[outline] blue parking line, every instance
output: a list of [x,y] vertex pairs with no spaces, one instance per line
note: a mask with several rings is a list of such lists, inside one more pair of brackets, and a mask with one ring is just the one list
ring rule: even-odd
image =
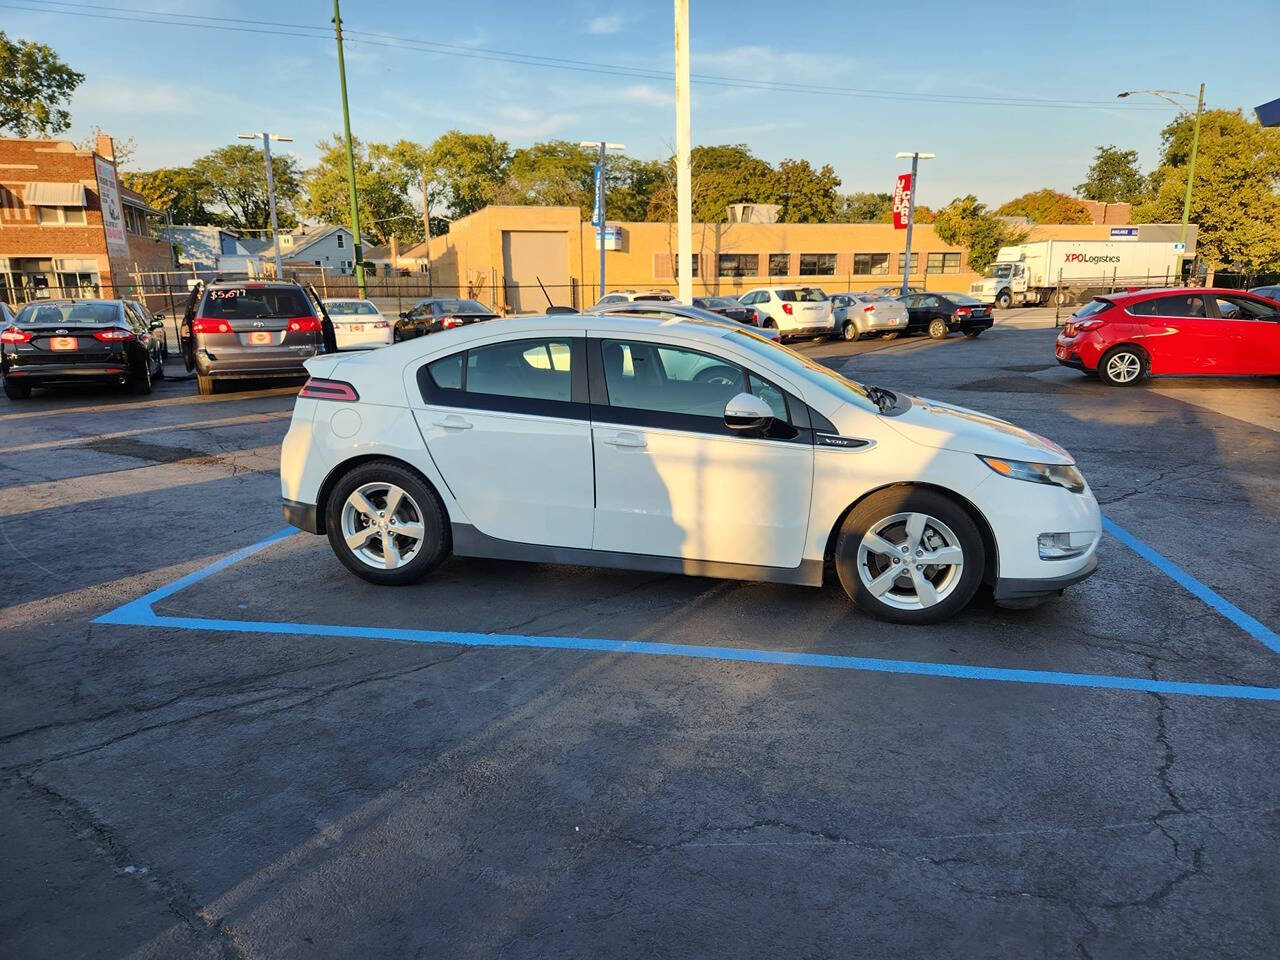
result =
[[1280,654],[1280,636],[1254,617],[1240,609],[1206,585],[1186,572],[1134,535],[1104,516],[1102,522],[1104,531],[1127,546],[1185,589],[1266,646],[1273,652]]
[[[605,653],[626,653],[934,677],[1264,701],[1280,702],[1280,688],[1161,680],[1144,678],[834,655],[761,649],[588,638],[423,630],[419,629],[181,617],[156,614],[152,605],[263,550],[299,531],[291,526],[96,618],[93,623],[155,627],[186,630],[373,639],[424,644],[555,649]],[[1119,526],[1104,518],[1104,529],[1200,599],[1280,654],[1280,637]]]

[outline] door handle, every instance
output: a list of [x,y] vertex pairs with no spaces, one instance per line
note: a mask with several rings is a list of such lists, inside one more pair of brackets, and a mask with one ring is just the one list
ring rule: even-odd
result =
[[448,430],[463,430],[470,429],[474,426],[471,422],[460,416],[456,415],[450,415],[434,421],[435,425]]
[[601,439],[606,444],[618,447],[633,448],[645,448],[647,444],[643,437],[633,432],[625,431],[611,436],[607,436]]

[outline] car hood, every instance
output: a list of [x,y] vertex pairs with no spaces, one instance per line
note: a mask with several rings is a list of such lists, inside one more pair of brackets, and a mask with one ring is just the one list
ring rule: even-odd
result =
[[901,414],[881,418],[884,423],[913,442],[932,448],[1037,462],[1061,464],[1074,463],[1074,459],[1061,447],[1045,438],[1000,419],[976,411],[930,399],[912,396],[910,408]]

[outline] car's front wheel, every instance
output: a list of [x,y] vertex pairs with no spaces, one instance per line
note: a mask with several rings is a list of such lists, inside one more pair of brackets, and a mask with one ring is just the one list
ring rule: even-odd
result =
[[834,560],[839,579],[847,594],[865,612],[883,620],[911,624],[937,623],[955,614],[970,601],[982,579],[985,561],[982,537],[967,512],[947,496],[931,490],[904,487],[884,489],[868,497],[847,515],[837,539]]
[[411,470],[390,461],[373,461],[350,470],[332,489],[326,507],[326,528],[331,545],[341,562],[350,570],[367,581],[382,585],[402,585],[415,582],[436,566],[450,553],[451,541],[444,509],[436,494]]
[[852,321],[846,321],[843,326],[842,332],[843,340],[853,342],[861,339],[861,333],[856,324]]
[[1004,309],[1009,309],[1012,305],[1012,299],[1011,294],[1007,291],[1002,291],[997,297],[995,302],[997,307]]

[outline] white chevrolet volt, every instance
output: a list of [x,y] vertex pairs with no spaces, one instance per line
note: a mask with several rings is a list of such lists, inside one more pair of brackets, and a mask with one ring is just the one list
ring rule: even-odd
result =
[[281,476],[285,518],[303,530],[326,535],[342,564],[366,580],[387,585],[412,583],[453,555],[600,566],[820,586],[829,564],[846,592],[866,613],[902,623],[936,623],[963,608],[984,582],[1005,605],[1029,605],[1093,574],[1101,531],[1098,504],[1067,451],[1039,436],[974,411],[852,381],[739,325],[642,317],[558,315],[498,320],[454,329],[367,354],[321,355],[305,362],[311,378],[299,395],[282,451]]

